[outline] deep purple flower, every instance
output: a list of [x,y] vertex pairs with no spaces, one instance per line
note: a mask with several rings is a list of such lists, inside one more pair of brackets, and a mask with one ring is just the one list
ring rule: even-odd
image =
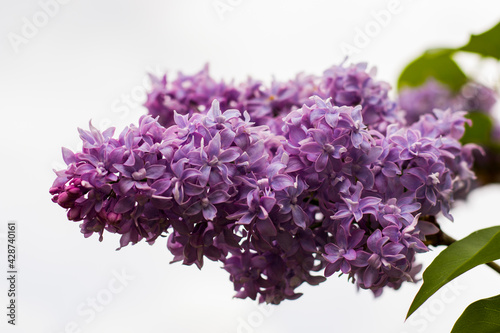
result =
[[355,186],[354,193],[348,196],[342,196],[342,200],[344,201],[344,204],[340,204],[340,207],[336,213],[332,217],[332,219],[350,219],[354,218],[358,222],[361,220],[364,214],[371,214],[375,216],[377,215],[378,205],[381,201],[381,199],[376,197],[370,197],[370,196],[361,198],[361,194],[363,190],[363,185],[359,181]]
[[366,288],[369,288],[377,282],[383,270],[388,271],[392,269],[396,261],[405,258],[405,255],[400,252],[405,248],[403,244],[391,242],[388,236],[382,236],[382,232],[380,230],[376,230],[367,240],[367,245],[372,254],[368,253],[369,257],[367,260],[368,265],[365,270],[363,276],[363,283]]
[[360,229],[351,230],[350,234],[347,233],[341,225],[337,230],[336,239],[336,244],[332,243],[325,245],[325,254],[322,255],[328,262],[325,271],[325,276],[328,277],[340,269],[342,273],[347,274],[351,272],[351,263],[357,258],[357,254],[355,248],[358,247],[363,237],[365,232]]
[[293,186],[290,186],[285,189],[281,199],[277,202],[280,207],[280,212],[284,214],[290,214],[293,221],[296,225],[304,229],[310,224],[309,218],[302,207],[303,203],[301,199],[307,187],[301,179],[297,178]]

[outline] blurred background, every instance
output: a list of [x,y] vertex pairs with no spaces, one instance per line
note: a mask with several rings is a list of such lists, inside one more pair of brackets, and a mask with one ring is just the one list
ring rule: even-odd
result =
[[[500,3],[494,0],[469,2],[417,0],[311,1],[218,0],[164,1],[0,0],[0,106],[1,114],[0,269],[0,332],[84,333],[105,332],[202,332],[281,333],[309,331],[410,333],[419,332],[448,332],[467,305],[479,299],[500,293],[499,275],[487,267],[478,267],[436,294],[405,323],[406,312],[420,284],[406,284],[398,291],[386,290],[381,297],[375,299],[370,291],[358,290],[343,277],[332,277],[318,287],[301,286],[302,298],[275,306],[259,306],[251,300],[233,299],[232,284],[218,263],[207,262],[203,270],[170,263],[172,256],[166,248],[166,239],[160,239],[152,246],[142,243],[116,251],[119,237],[107,233],[101,243],[96,236],[85,240],[76,223],[68,221],[64,210],[50,201],[48,190],[55,177],[52,169],[64,168],[60,146],[79,151],[78,127],[87,128],[90,118],[100,130],[114,125],[118,131],[147,112],[142,106],[150,86],[147,72],[159,75],[166,71],[173,78],[178,70],[191,74],[199,71],[208,61],[213,78],[240,81],[250,76],[269,82],[272,78],[287,80],[299,72],[318,74],[332,65],[341,63],[349,54],[348,62],[365,62],[378,69],[377,78],[395,85],[399,74],[406,64],[428,48],[446,46],[455,47],[465,44],[472,33],[482,33],[500,20]],[[500,224],[497,208],[500,201],[500,186],[491,185],[475,191],[466,203],[458,203],[453,212],[455,222],[443,221],[443,229],[455,238],[462,238],[477,229]],[[6,237],[8,221],[16,221],[18,229],[18,314],[16,327],[7,324],[7,270]],[[459,54],[456,59],[481,82],[491,87],[499,83],[498,63],[479,62],[476,58]],[[419,257],[425,268],[441,249],[436,249]]]

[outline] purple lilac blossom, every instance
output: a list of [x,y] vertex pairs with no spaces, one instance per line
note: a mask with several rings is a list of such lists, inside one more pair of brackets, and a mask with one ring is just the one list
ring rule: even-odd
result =
[[152,117],[159,116],[159,123],[167,128],[174,124],[173,116],[174,112],[190,115],[194,113],[205,112],[210,106],[214,98],[218,100],[222,109],[231,109],[246,110],[257,125],[267,125],[274,133],[279,134],[282,126],[281,119],[291,111],[300,108],[304,104],[311,104],[310,96],[316,95],[324,99],[331,98],[331,104],[338,106],[360,106],[364,124],[384,133],[388,125],[394,123],[403,123],[404,119],[398,111],[397,104],[389,98],[388,93],[391,88],[388,83],[374,79],[375,70],[368,71],[365,62],[356,65],[344,66],[345,65],[333,66],[319,76],[300,73],[294,79],[284,82],[273,80],[269,87],[260,81],[250,78],[246,81],[239,84],[232,82],[217,81],[210,77],[207,64],[200,72],[193,75],[185,75],[180,72],[175,80],[169,81],[166,75],[160,78],[151,76],[152,84],[152,89],[148,96],[145,106]]
[[446,86],[433,79],[430,79],[419,87],[412,88],[406,87],[400,91],[398,100],[400,108],[405,111],[406,121],[411,124],[419,120],[420,116],[432,112],[435,108],[443,110],[450,108],[454,111],[482,112],[490,115],[498,97],[495,91],[479,83],[472,81],[465,84],[458,93],[454,93]]
[[168,87],[166,77],[159,81],[148,102],[149,109],[157,118],[147,115],[140,118],[138,126],[130,125],[115,140],[113,128],[100,132],[90,124],[90,131],[79,130],[83,145],[82,151],[75,153],[63,147],[63,157],[68,167],[58,172],[50,191],[53,201],[68,210],[68,219],[81,222],[81,230],[86,238],[97,232],[101,241],[105,231],[121,234],[120,247],[144,240],[152,244],[161,235],[168,236],[167,246],[176,261],[201,268],[205,258],[222,263],[234,285],[236,296],[277,304],[286,299],[297,299],[301,294],[296,289],[303,283],[316,285],[337,272],[344,274],[360,288],[371,289],[377,296],[387,287],[398,289],[404,281],[415,281],[419,268],[415,263],[415,254],[428,250],[424,243],[425,235],[434,231],[425,220],[440,213],[451,219],[450,210],[456,193],[467,190],[475,176],[472,170],[474,144],[463,146],[458,141],[464,132],[464,113],[436,110],[407,127],[396,114],[395,104],[387,98],[388,84],[374,81],[363,65],[346,67],[335,66],[319,78],[301,75],[287,83],[274,82],[268,91],[260,82],[249,80],[243,89],[217,83],[208,77],[207,68],[193,76],[181,76]]

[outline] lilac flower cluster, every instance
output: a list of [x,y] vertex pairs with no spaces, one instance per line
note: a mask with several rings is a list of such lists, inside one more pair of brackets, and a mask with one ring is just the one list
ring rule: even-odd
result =
[[[89,131],[79,130],[83,145],[82,152],[62,151],[68,169],[59,171],[50,192],[55,202],[67,209],[69,220],[82,221],[81,229],[86,237],[98,232],[101,240],[104,231],[121,234],[120,247],[143,240],[152,244],[161,235],[168,235],[167,247],[178,261],[201,268],[205,258],[221,262],[228,273],[239,298],[249,298],[274,304],[301,296],[295,289],[305,282],[315,286],[336,272],[345,274],[362,289],[370,289],[378,296],[386,286],[398,289],[404,281],[413,281],[420,267],[415,264],[415,253],[428,251],[424,243],[425,235],[434,233],[439,229],[427,220],[440,213],[451,219],[449,212],[455,195],[467,190],[474,175],[471,170],[473,145],[462,146],[458,140],[464,134],[465,113],[435,110],[407,128],[396,115],[395,104],[387,98],[388,84],[374,81],[362,66],[334,67],[319,78],[301,77],[286,84],[274,83],[269,91],[257,83],[253,95],[247,90],[225,88],[208,77],[206,70],[192,77],[182,76],[167,90],[165,77],[150,95],[148,106],[159,118],[142,116],[138,125],[125,128],[117,139],[113,138],[114,128],[101,132],[91,125]],[[302,94],[314,94],[298,106]],[[277,99],[287,106],[276,106]]]
[[421,115],[432,112],[435,108],[444,110],[450,108],[455,111],[459,111],[482,112],[490,115],[498,98],[495,91],[479,83],[471,81],[465,84],[458,93],[454,93],[446,86],[431,78],[421,86],[414,88],[403,88],[399,94],[399,102],[400,108],[406,112],[406,119],[409,124],[413,123],[417,121]]
[[328,102],[316,97],[314,105],[291,112],[285,119],[285,141],[283,151],[292,167],[285,169],[290,175],[304,180],[312,197],[317,201],[323,220],[320,225],[332,237],[324,247],[324,258],[328,261],[324,275],[328,276],[339,270],[355,279],[359,287],[371,289],[378,294],[386,284],[397,289],[403,280],[412,280],[414,276],[413,261],[415,253],[428,250],[422,241],[424,236],[438,230],[419,216],[434,216],[440,212],[452,220],[449,210],[455,193],[466,190],[474,176],[470,169],[472,165],[471,151],[475,146],[462,147],[457,140],[463,135],[465,122],[464,113],[454,113],[436,110],[434,115],[429,115],[411,126],[389,125],[385,136],[364,125],[360,107],[337,107]]
[[361,63],[356,65],[346,66],[333,66],[327,70],[320,76],[300,74],[288,82],[272,81],[269,87],[262,82],[250,78],[241,84],[218,82],[209,76],[208,65],[195,75],[185,75],[180,73],[174,81],[167,81],[166,74],[161,78],[152,76],[153,88],[149,94],[145,105],[153,118],[159,116],[159,123],[166,127],[173,125],[173,113],[193,115],[193,113],[206,112],[214,99],[218,100],[222,109],[234,108],[240,110],[246,110],[257,125],[268,125],[273,132],[280,135],[282,126],[281,119],[291,111],[312,103],[309,97],[315,95],[324,99],[331,98],[331,104],[338,106],[354,106],[361,105],[365,124],[384,133],[387,126],[394,123],[403,123],[404,119],[398,111],[397,104],[388,97],[388,93],[391,88],[388,83],[374,79],[374,70],[368,72],[366,63]]
[[[475,153],[475,159],[474,168],[477,178],[473,187],[500,182],[500,160],[499,156],[500,142],[500,123],[493,113],[493,110],[497,101],[498,95],[496,91],[481,84],[471,81],[465,84],[458,93],[454,93],[444,85],[430,78],[426,83],[419,87],[413,88],[405,88],[400,92],[399,99],[400,108],[406,113],[406,119],[409,124],[416,122],[420,117],[433,112],[434,109],[450,109],[453,111],[460,111],[479,112],[484,114],[492,123],[491,134],[486,127],[484,130],[485,135],[481,136],[477,139],[482,146],[482,150]],[[466,192],[463,192],[459,197],[465,197]],[[469,137],[469,141],[476,139]]]

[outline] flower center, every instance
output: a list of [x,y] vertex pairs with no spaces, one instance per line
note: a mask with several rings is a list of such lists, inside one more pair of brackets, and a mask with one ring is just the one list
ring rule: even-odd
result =
[[215,155],[209,163],[209,165],[213,167],[213,166],[217,166],[219,163],[219,161],[217,157]]
[[141,168],[140,170],[132,173],[132,178],[137,181],[140,180],[144,179],[146,176],[146,172],[145,168]]
[[103,176],[107,174],[108,173],[105,167],[103,162],[98,162],[96,169],[96,170],[98,174],[98,175]]
[[258,184],[259,188],[263,189],[269,187],[269,182],[268,178],[262,178],[257,181],[257,186]]
[[422,143],[420,142],[416,142],[412,144],[411,144],[409,148],[410,152],[414,155],[418,155],[418,150],[419,152],[421,145],[422,147]]
[[391,205],[386,205],[384,210],[386,214],[397,214],[401,213],[401,209],[398,206],[390,204]]
[[436,173],[433,173],[428,176],[430,181],[432,185],[436,185],[440,183],[439,177],[439,173],[438,172],[434,172]]
[[329,154],[333,154],[335,151],[335,147],[332,145],[327,143],[327,144],[324,145],[324,150]]

